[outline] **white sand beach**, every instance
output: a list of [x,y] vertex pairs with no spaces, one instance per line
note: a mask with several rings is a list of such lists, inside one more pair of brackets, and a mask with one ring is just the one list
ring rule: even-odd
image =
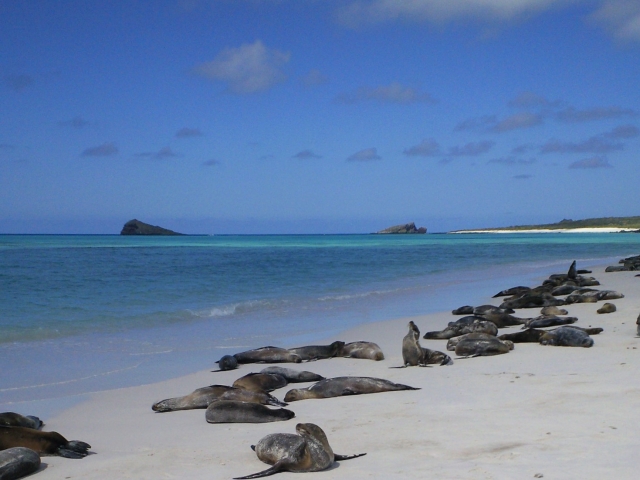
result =
[[586,227],[584,228],[576,228],[540,229],[520,229],[516,230],[512,229],[496,229],[462,230],[447,232],[454,234],[488,233],[495,234],[507,234],[524,233],[528,234],[539,233],[611,233],[634,232],[638,229],[630,228],[602,227]]
[[[602,303],[568,305],[569,315],[579,317],[578,326],[603,327],[592,348],[554,347],[520,343],[507,355],[463,359],[454,359],[455,365],[390,369],[402,365],[401,344],[409,319],[403,318],[362,326],[325,341],[374,341],[381,346],[387,358],[380,362],[342,358],[282,366],[315,372],[327,377],[352,375],[379,377],[421,388],[416,390],[293,402],[288,406],[297,416],[289,421],[261,424],[206,424],[204,410],[153,413],[150,406],[161,399],[184,395],[209,384],[231,384],[240,376],[261,370],[265,365],[243,365],[237,370],[214,373],[216,357],[198,373],[155,384],[102,392],[52,418],[45,418],[45,430],[57,430],[67,438],[90,442],[94,454],[80,460],[44,456],[45,468],[34,476],[38,479],[230,479],[267,469],[249,447],[271,432],[294,433],[297,422],[312,422],[324,429],[336,454],[368,453],[364,457],[337,463],[330,470],[309,474],[281,473],[282,479],[300,475],[321,479],[392,478],[487,479],[600,479],[605,478],[628,479],[638,478],[640,439],[637,431],[640,418],[640,340],[636,336],[636,319],[640,311],[640,279],[632,272],[605,273],[602,265],[592,269],[603,289],[618,290],[626,298],[612,301],[618,308],[613,314],[596,314]],[[423,334],[429,330],[440,330],[455,318],[449,311],[412,318]],[[445,340],[420,340],[423,347],[445,351]],[[461,291],[456,308],[474,300],[473,292]],[[518,317],[537,317],[539,309],[517,310]],[[287,390],[309,384],[295,384],[272,393],[282,400]],[[499,305],[501,299],[486,299],[481,302]],[[521,327],[510,327],[500,332],[516,332]]]

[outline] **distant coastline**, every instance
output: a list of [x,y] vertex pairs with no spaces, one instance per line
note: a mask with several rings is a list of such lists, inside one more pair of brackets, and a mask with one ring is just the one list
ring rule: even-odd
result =
[[564,219],[556,224],[525,225],[496,228],[469,229],[450,231],[449,233],[459,234],[470,233],[607,233],[640,232],[640,216],[635,216],[631,217],[606,217],[577,220]]

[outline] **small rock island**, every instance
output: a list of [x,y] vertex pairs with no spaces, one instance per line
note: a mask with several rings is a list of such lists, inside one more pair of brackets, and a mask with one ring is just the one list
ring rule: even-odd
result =
[[415,222],[410,222],[412,223],[397,225],[393,226],[377,232],[379,234],[426,234],[428,230],[424,227],[416,228]]
[[134,219],[125,223],[120,235],[163,235],[167,236],[172,235],[183,235],[183,234],[167,229],[161,227],[148,224],[140,221],[136,219]]

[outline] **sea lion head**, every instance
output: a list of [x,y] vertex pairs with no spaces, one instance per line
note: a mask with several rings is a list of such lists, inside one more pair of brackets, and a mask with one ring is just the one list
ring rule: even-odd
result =
[[234,356],[230,355],[225,355],[218,361],[219,369],[223,371],[230,370],[234,369],[238,367],[238,363],[236,358]]
[[170,405],[170,401],[173,404],[172,399],[166,399],[156,403],[152,406],[152,410],[156,412],[163,412],[172,411],[172,405]]
[[336,341],[330,344],[331,350],[331,351],[334,355],[334,356],[339,354],[339,352],[341,352],[345,345],[345,341]]
[[286,402],[290,402],[300,400],[307,398],[305,392],[305,390],[301,389],[292,389],[287,392],[284,398],[285,403]]

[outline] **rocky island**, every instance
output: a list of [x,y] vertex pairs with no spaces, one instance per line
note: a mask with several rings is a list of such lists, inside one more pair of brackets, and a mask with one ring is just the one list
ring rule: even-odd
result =
[[426,234],[427,230],[425,227],[421,227],[417,228],[414,222],[410,222],[412,223],[397,225],[393,226],[377,232],[379,234]]
[[133,219],[125,223],[120,235],[183,235],[183,234],[167,229],[161,227],[148,224],[140,221],[136,219]]

